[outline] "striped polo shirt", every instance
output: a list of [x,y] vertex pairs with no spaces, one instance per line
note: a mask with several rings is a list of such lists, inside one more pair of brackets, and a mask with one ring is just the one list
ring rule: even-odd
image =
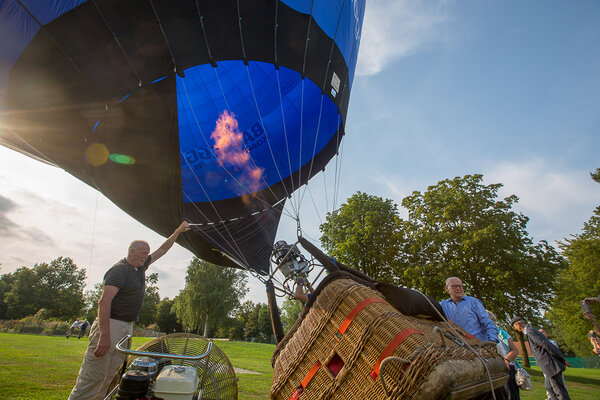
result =
[[128,322],[137,321],[142,307],[145,291],[145,272],[150,265],[151,257],[149,256],[142,267],[136,268],[127,262],[126,259],[122,259],[107,271],[104,277],[104,285],[114,286],[119,288],[118,292],[112,300],[110,318]]

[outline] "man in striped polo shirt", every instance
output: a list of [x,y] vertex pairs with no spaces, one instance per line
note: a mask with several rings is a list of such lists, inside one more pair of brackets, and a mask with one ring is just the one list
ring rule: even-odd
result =
[[122,364],[125,356],[115,350],[116,343],[125,336],[132,333],[134,323],[138,318],[143,302],[145,291],[145,272],[151,264],[164,255],[173,245],[180,234],[190,229],[189,225],[185,220],[158,249],[151,254],[148,242],[137,240],[131,243],[129,247],[127,257],[121,260],[108,270],[104,277],[103,290],[98,306],[98,315],[91,328],[89,338],[89,344],[74,388],[69,396],[69,400],[86,399],[103,399],[115,373]]

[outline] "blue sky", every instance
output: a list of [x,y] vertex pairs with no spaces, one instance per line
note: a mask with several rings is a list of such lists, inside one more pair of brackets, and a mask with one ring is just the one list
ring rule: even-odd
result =
[[[521,199],[516,209],[531,218],[527,229],[535,241],[545,239],[553,243],[578,232],[600,202],[600,187],[588,174],[600,166],[600,4],[596,1],[407,1],[367,0],[358,67],[352,92],[341,156],[336,161],[342,166],[336,203],[333,197],[335,161],[328,166],[325,179],[318,175],[311,183],[301,211],[302,224],[307,236],[318,240],[318,225],[325,212],[359,190],[399,202],[414,190],[423,191],[440,180],[475,173],[483,174],[486,183],[503,183],[502,196],[515,194]],[[0,160],[0,274],[64,255],[73,257],[77,264],[88,269],[90,286],[100,281],[106,268],[125,255],[127,245],[132,239],[147,238],[154,249],[164,240],[117,209],[112,203],[63,171],[36,162],[1,147]],[[152,267],[158,272],[161,295],[172,297],[184,286],[185,270],[192,254],[178,246]],[[266,303],[263,285],[251,277],[249,299]],[[278,237],[294,241],[295,222],[284,218]]]

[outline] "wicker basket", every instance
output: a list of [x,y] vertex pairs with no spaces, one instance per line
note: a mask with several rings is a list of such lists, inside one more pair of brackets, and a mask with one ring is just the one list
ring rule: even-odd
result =
[[298,399],[435,399],[444,398],[467,399],[490,391],[491,385],[497,388],[506,382],[507,372],[502,358],[497,355],[495,344],[485,344],[469,335],[455,324],[436,322],[403,315],[390,305],[381,294],[348,275],[324,281],[301,317],[279,345],[273,357],[274,372],[270,398],[283,400]]

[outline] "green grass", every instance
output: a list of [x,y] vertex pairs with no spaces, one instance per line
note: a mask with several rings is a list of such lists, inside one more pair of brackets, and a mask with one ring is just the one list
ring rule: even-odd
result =
[[[63,400],[67,398],[75,382],[87,343],[87,338],[77,339],[72,337],[68,340],[63,336],[46,336],[0,333],[0,400]],[[238,388],[240,400],[268,399],[273,370],[270,365],[270,358],[274,350],[274,345],[254,343],[218,341],[214,343],[225,352],[235,367],[261,372],[261,375],[238,374],[239,380]],[[131,348],[136,348],[151,339],[135,337]]]
[[[63,400],[67,398],[75,381],[87,343],[87,339],[66,339],[62,336],[54,337],[0,333],[0,400]],[[261,375],[238,374],[239,379],[239,400],[268,399],[272,375],[270,359],[275,346],[265,344],[241,342],[218,341],[214,343],[225,352],[235,367],[247,369],[261,373]],[[600,399],[600,369],[582,369],[568,368],[565,373],[565,377],[571,398],[575,400],[593,400]],[[533,391],[520,391],[522,400],[545,400],[544,378],[538,367],[528,369],[533,381]],[[133,341],[133,348],[137,348],[150,339],[137,337]]]
[[[595,400],[600,399],[600,369],[567,368],[564,374],[570,397],[575,400]],[[527,369],[532,379],[533,387],[532,391],[520,391],[520,396],[522,400],[541,400],[546,398],[544,383],[544,377],[538,366]]]

